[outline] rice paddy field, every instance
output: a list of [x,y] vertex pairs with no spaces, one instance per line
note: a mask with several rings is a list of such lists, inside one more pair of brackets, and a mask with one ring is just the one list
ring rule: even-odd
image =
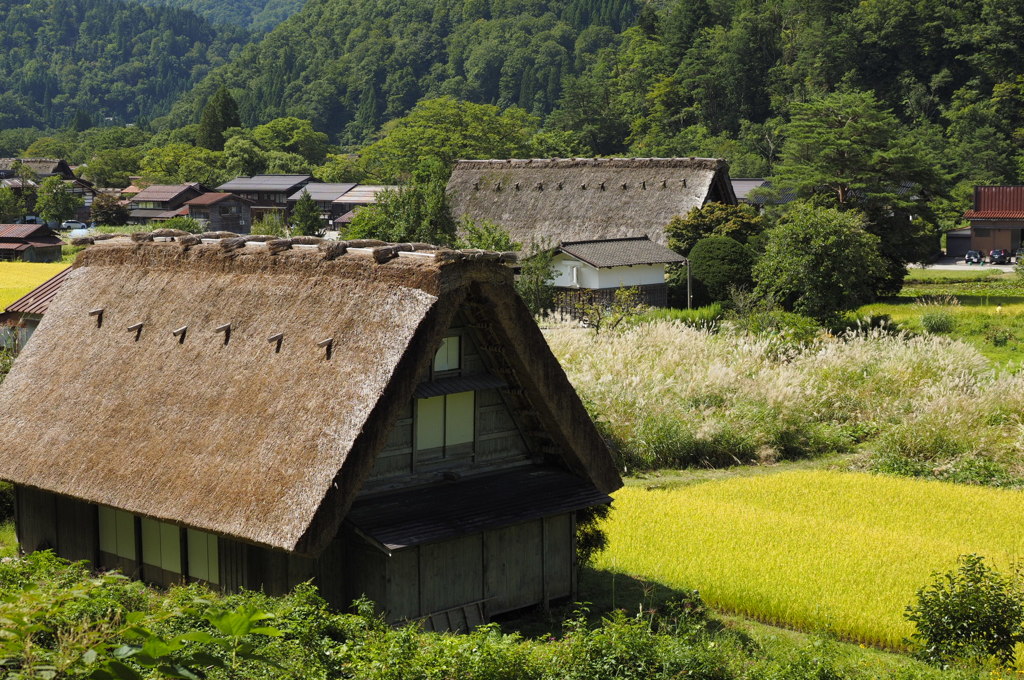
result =
[[68,262],[41,263],[1,262],[0,267],[0,311],[12,302],[24,295],[39,285],[69,266]]
[[913,629],[901,616],[918,588],[931,582],[933,573],[952,569],[959,554],[978,553],[1003,571],[1024,553],[1024,492],[836,471],[805,470],[719,480],[671,488],[626,487],[615,493],[613,511],[604,524],[610,547],[596,558],[598,568],[640,577],[676,589],[697,589],[709,605],[768,623],[805,630],[828,630],[847,640],[898,649]]

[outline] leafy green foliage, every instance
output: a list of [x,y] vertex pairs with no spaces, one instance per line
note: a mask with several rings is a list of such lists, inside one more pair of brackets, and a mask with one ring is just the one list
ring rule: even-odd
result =
[[91,208],[91,217],[96,223],[114,226],[121,226],[126,224],[128,220],[130,212],[127,206],[122,203],[114,194],[102,193],[94,198]]
[[682,255],[688,255],[694,246],[700,239],[711,236],[728,237],[739,243],[746,244],[754,237],[762,233],[768,226],[768,221],[748,205],[734,205],[712,202],[693,209],[684,217],[678,216],[672,219],[665,229],[671,248]]
[[988,566],[981,555],[971,554],[959,556],[957,570],[943,574],[933,574],[935,582],[918,590],[915,603],[907,607],[905,617],[917,627],[912,639],[920,646],[920,654],[929,661],[940,663],[968,659],[984,659],[991,655],[1005,665],[1013,660],[1016,643],[1024,642],[1024,594],[1021,590],[1020,577],[1016,572],[1008,577]]
[[408,115],[390,122],[383,128],[381,138],[362,149],[362,162],[370,174],[384,181],[394,181],[407,178],[411,170],[420,167],[425,161],[434,162],[449,168],[458,159],[522,157],[529,154],[529,144],[531,136],[538,126],[538,121],[521,109],[513,107],[503,111],[496,106],[476,104],[450,97],[419,101]]
[[708,236],[696,242],[689,254],[690,266],[696,290],[697,305],[728,300],[733,289],[752,289],[753,281],[751,272],[755,259],[754,255],[745,245],[734,239],[727,236]]
[[241,126],[238,111],[237,104],[226,87],[222,86],[210,99],[203,108],[200,118],[196,139],[196,145],[217,151],[224,150],[224,132],[229,128]]
[[391,242],[421,242],[452,246],[456,239],[456,225],[452,216],[444,183],[437,179],[428,179],[377,194],[377,203],[358,209],[347,233],[347,238],[375,238]]
[[227,24],[259,30],[269,30],[299,10],[302,5],[302,0],[234,0],[227,2],[216,0],[143,0],[142,4],[153,5],[164,5],[189,10],[215,24]]
[[290,218],[290,225],[294,234],[300,236],[323,236],[325,229],[317,203],[313,200],[308,191],[304,190],[292,210]]
[[17,194],[9,187],[0,187],[0,223],[12,223],[24,216],[26,211],[24,202],[21,196]]
[[555,302],[555,292],[553,284],[555,277],[555,272],[553,264],[554,251],[540,247],[536,244],[531,244],[523,254],[520,264],[520,272],[514,284],[517,292],[532,314],[537,315],[547,313],[553,309]]
[[778,225],[767,232],[765,251],[753,268],[756,295],[791,311],[823,321],[832,318],[840,311],[853,308],[873,299],[877,280],[883,276],[884,266],[879,251],[879,238],[864,230],[864,219],[855,212],[842,212],[833,208],[820,208],[807,203],[791,209]]
[[503,252],[519,251],[523,245],[513,240],[508,231],[496,224],[487,220],[475,221],[464,217],[459,226],[459,231],[463,234],[458,241],[458,248],[472,248]]
[[283,237],[287,235],[287,231],[282,214],[275,212],[266,213],[254,222],[251,228],[251,233],[255,235],[263,235]]
[[78,208],[84,205],[84,199],[73,194],[66,182],[58,176],[52,176],[45,179],[38,189],[35,209],[42,218],[48,221],[61,222],[74,216]]
[[175,229],[196,234],[204,232],[203,224],[191,217],[185,216],[177,216],[161,222],[158,228]]

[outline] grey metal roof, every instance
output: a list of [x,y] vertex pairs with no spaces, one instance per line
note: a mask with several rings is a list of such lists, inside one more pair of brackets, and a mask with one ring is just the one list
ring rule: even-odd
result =
[[218,191],[228,192],[245,191],[295,191],[299,186],[311,180],[311,175],[256,175],[251,177],[239,177],[229,181],[217,187]]
[[386,191],[397,191],[400,187],[396,185],[358,185],[334,201],[344,204],[368,204],[375,203],[377,194]]
[[442,487],[431,485],[385,495],[356,500],[346,519],[389,551],[455,537],[611,502],[611,498],[597,489],[589,482],[559,470],[531,467],[482,477],[472,477],[447,483]]
[[199,183],[187,183],[176,185],[152,185],[144,189],[133,197],[133,201],[169,202],[179,197],[184,193],[190,191],[200,192]]
[[287,198],[290,201],[296,201],[300,199],[303,191],[308,191],[312,199],[316,201],[326,201],[330,202],[335,201],[347,192],[357,185],[354,183],[322,183],[310,182]]
[[600,268],[649,264],[678,263],[686,262],[686,258],[673,251],[644,237],[567,242],[561,244],[558,250],[595,267]]
[[443,378],[422,383],[416,389],[414,396],[421,399],[468,391],[501,388],[508,386],[506,381],[496,376],[485,374],[474,376]]

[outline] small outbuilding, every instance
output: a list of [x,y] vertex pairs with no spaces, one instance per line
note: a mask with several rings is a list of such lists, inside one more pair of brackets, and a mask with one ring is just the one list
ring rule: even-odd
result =
[[16,484],[16,531],[23,551],[47,549],[158,584],[199,580],[227,590],[246,588],[278,593],[311,578],[327,600],[341,607],[365,593],[393,620],[422,619],[433,629],[466,628],[505,612],[576,595],[575,533],[579,513],[610,502],[609,494],[621,485],[611,454],[512,284],[512,275],[499,254],[369,242],[258,241],[254,236],[207,243],[185,235],[178,243],[103,241],[83,251],[0,390],[0,427],[6,441],[0,477]]
[[64,243],[51,228],[46,225],[32,224],[0,224],[0,261],[49,262],[61,261],[62,255],[62,247]]
[[1024,232],[1024,186],[977,186],[974,190],[974,207],[964,213],[963,218],[969,221],[971,233],[970,248],[987,254],[993,249],[1006,249],[1014,253],[1023,245],[1022,236]]
[[0,315],[0,345],[19,349],[24,347],[39,324],[49,305],[56,295],[69,272],[70,267],[52,277],[6,307]]

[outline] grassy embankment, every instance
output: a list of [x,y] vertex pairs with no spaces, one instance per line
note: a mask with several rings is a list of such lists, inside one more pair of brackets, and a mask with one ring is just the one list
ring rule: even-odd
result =
[[605,525],[611,547],[597,558],[601,568],[637,575],[670,587],[698,589],[709,605],[765,622],[805,630],[831,630],[842,638],[895,649],[914,631],[901,615],[919,587],[931,581],[931,573],[952,569],[959,554],[979,553],[1004,570],[1024,552],[1024,539],[1018,529],[1024,521],[1024,492],[851,473],[819,470],[742,477],[659,489],[656,480],[639,480],[616,494],[614,510]]
[[1016,274],[992,269],[980,269],[967,271],[912,269],[899,296],[882,302],[862,307],[857,314],[887,314],[902,327],[914,332],[929,332],[926,316],[934,320],[949,317],[948,329],[942,329],[939,334],[963,341],[975,347],[986,357],[998,364],[1015,370],[1020,368],[1024,346],[1024,280]]

